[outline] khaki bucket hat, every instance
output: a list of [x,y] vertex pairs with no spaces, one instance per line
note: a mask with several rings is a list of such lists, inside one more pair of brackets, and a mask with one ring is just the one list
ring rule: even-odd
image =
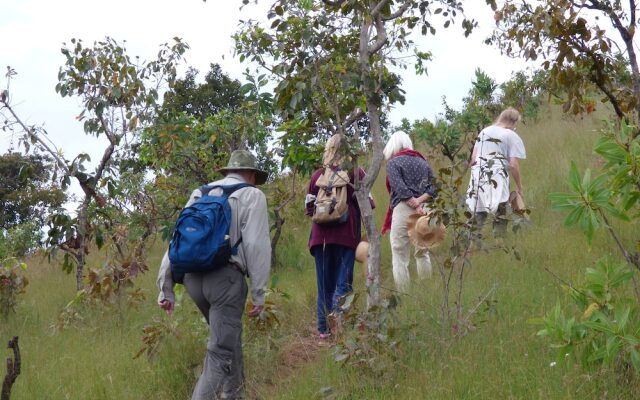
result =
[[411,214],[407,220],[407,225],[409,238],[416,248],[421,249],[428,249],[439,246],[444,241],[446,234],[446,227],[441,223],[437,223],[436,218],[432,218],[432,214],[423,215],[419,214]]
[[224,175],[233,170],[251,170],[256,172],[256,185],[260,185],[265,183],[268,177],[268,172],[258,169],[256,157],[248,151],[244,150],[234,150],[231,155],[227,166],[218,170],[220,172]]

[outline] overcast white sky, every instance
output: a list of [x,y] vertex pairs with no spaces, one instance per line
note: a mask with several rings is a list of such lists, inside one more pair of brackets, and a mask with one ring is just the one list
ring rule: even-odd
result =
[[[55,93],[58,69],[65,60],[60,51],[63,41],[68,43],[71,38],[81,38],[87,45],[106,36],[127,41],[127,48],[131,56],[139,55],[144,60],[154,58],[161,43],[170,42],[174,36],[180,37],[191,46],[186,55],[187,64],[201,71],[202,76],[208,71],[210,63],[219,63],[231,77],[242,80],[242,72],[248,65],[241,65],[233,55],[231,35],[236,31],[239,19],[262,18],[270,0],[261,0],[258,7],[252,5],[239,11],[241,0],[112,0],[108,1],[82,0],[3,0],[0,9],[0,88],[6,88],[4,72],[8,64],[19,73],[12,81],[10,89],[13,103],[18,112],[29,124],[43,124],[54,141],[70,158],[81,151],[89,152],[94,160],[99,156],[91,150],[93,139],[84,137],[81,123],[74,120],[80,109],[77,102],[68,98],[63,99]],[[498,51],[481,43],[491,30],[493,13],[482,0],[467,0],[466,13],[480,22],[480,29],[465,40],[458,25],[448,29],[439,29],[438,35],[421,39],[422,49],[434,53],[434,60],[428,65],[429,75],[416,77],[411,67],[403,74],[407,103],[392,110],[391,119],[395,124],[405,117],[412,120],[426,117],[431,119],[442,110],[441,98],[444,94],[452,106],[458,108],[464,95],[469,91],[475,68],[481,68],[500,83],[508,79],[512,71],[525,69],[525,63],[500,56]],[[0,152],[5,152],[10,144],[8,135],[0,133]]]

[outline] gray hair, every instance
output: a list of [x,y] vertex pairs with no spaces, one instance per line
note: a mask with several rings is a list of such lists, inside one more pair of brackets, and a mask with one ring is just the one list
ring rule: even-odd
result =
[[403,131],[397,131],[392,134],[387,143],[383,151],[384,156],[387,161],[394,155],[400,151],[406,149],[413,149],[412,141],[408,134]]

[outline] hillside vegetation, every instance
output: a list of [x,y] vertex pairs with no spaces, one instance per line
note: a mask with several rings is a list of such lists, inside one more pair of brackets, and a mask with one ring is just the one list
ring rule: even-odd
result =
[[[595,167],[600,161],[591,151],[603,113],[573,119],[554,109],[546,109],[537,122],[530,121],[517,129],[527,147],[527,159],[521,162],[525,198],[532,211],[528,227],[509,239],[519,249],[520,262],[512,254],[498,251],[475,252],[465,280],[464,299],[469,304],[479,304],[474,331],[454,340],[445,338],[436,322],[443,288],[436,271],[430,280],[413,283],[410,293],[401,296],[393,324],[404,335],[396,350],[372,360],[380,369],[336,363],[334,346],[320,346],[315,340],[315,276],[313,260],[306,247],[310,222],[303,217],[301,206],[303,193],[291,204],[279,247],[279,263],[273,268],[274,288],[267,299],[274,302],[280,325],[262,327],[245,319],[245,357],[248,397],[262,399],[570,399],[633,399],[640,391],[637,381],[620,383],[620,375],[608,370],[585,370],[570,364],[557,364],[548,340],[535,335],[540,328],[528,322],[559,303],[570,311],[572,302],[559,281],[579,282],[586,267],[614,247],[609,237],[598,232],[590,249],[578,229],[566,230],[563,225],[564,214],[552,211],[547,193],[565,190],[570,161],[574,159],[580,169]],[[101,307],[83,312],[80,320],[59,313],[75,295],[75,280],[58,266],[36,256],[28,260],[27,278],[31,281],[14,314],[0,324],[0,339],[20,336],[23,369],[12,390],[12,400],[37,399],[189,399],[205,349],[206,325],[185,295],[172,316],[165,315],[156,305],[155,273],[166,244],[158,240],[150,257],[150,270],[134,282],[143,289],[146,298],[135,307],[117,303],[107,312]],[[388,237],[382,239],[382,295],[393,293]],[[379,177],[373,192],[377,205],[375,212],[379,227],[388,203],[383,176]],[[359,297],[354,307],[363,307],[364,285],[361,266],[356,264],[355,283]],[[620,226],[627,239],[639,226]],[[88,267],[102,262],[98,254],[92,252]],[[444,246],[433,251],[436,260]],[[140,349],[151,350],[135,358]],[[146,334],[149,346],[143,347]]]

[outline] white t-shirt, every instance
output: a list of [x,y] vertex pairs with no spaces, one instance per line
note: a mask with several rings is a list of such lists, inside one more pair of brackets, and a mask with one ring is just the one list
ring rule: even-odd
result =
[[507,162],[512,157],[522,159],[526,159],[526,153],[523,142],[517,133],[510,129],[504,128],[493,125],[482,130],[475,145],[476,153],[476,161],[479,162],[483,158],[488,160],[494,158],[505,158]]
[[484,129],[479,135],[475,146],[476,158],[471,169],[471,177],[468,190],[466,203],[472,212],[487,212],[495,213],[500,203],[508,201],[509,195],[509,158],[526,159],[526,153],[522,139],[512,130],[493,125]]

